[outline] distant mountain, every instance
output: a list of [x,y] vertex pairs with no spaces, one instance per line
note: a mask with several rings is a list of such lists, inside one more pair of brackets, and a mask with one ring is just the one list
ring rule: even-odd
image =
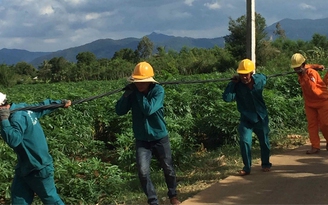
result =
[[8,49],[4,48],[0,50],[0,64],[3,64],[12,65],[22,61],[28,62],[30,63],[33,59],[50,54],[50,52],[31,52],[26,50],[14,49]]
[[175,51],[180,51],[184,46],[187,47],[207,48],[211,48],[215,46],[223,47],[224,45],[224,39],[223,37],[213,38],[198,38],[182,37],[168,36],[163,34],[159,34],[154,32],[149,35],[146,36],[154,43],[154,48],[156,48],[160,46],[164,46],[167,50],[170,49],[177,50]]
[[[326,35],[328,38],[328,18],[323,18],[325,19],[318,19],[314,20],[308,19],[298,19],[300,20],[284,19],[280,21],[279,21],[281,28],[286,31],[285,32],[287,38],[293,40],[301,40],[308,41],[312,39],[313,34],[317,33],[321,35]],[[265,30],[270,37],[271,35],[274,40],[276,37],[273,32],[276,30],[276,25],[278,22],[268,26]]]
[[[30,62],[33,66],[39,65],[46,59],[50,59],[61,56],[71,62],[76,62],[76,55],[79,53],[88,51],[93,53],[99,58],[112,58],[115,52],[125,48],[136,49],[141,39],[139,38],[126,38],[120,40],[104,39],[100,39],[90,43],[81,46],[70,48],[45,55],[36,58]],[[223,37],[219,38],[209,39],[198,39],[183,37],[178,37],[155,33],[154,32],[147,36],[154,44],[155,49],[160,46],[164,46],[166,50],[171,49],[179,51],[184,46],[189,47],[210,48],[216,45],[221,47],[224,45],[224,41]]]
[[[76,62],[76,56],[78,53],[85,52],[89,51],[95,54],[97,58],[112,58],[115,52],[125,48],[136,49],[141,39],[139,38],[126,38],[121,40],[105,39],[100,39],[87,44],[76,47],[70,48],[49,53],[43,52],[29,52],[24,50],[12,49],[4,49],[0,50],[0,63],[4,63],[10,65],[22,61],[28,62],[37,68],[45,60],[49,60],[55,57],[63,57],[67,60],[71,62]],[[166,50],[172,49],[178,51],[184,46],[188,47],[211,48],[215,46],[223,47],[224,43],[224,38],[222,37],[210,39],[203,38],[195,39],[196,38],[170,36],[153,32],[148,37],[154,44],[154,49],[160,46],[164,46]]]
[[85,52],[89,51],[95,54],[97,58],[111,58],[114,54],[117,51],[124,48],[130,48],[134,50],[136,49],[140,39],[136,38],[126,38],[121,40],[103,39],[97,40],[87,44],[80,46],[54,52],[47,55],[43,55],[34,59],[33,60],[28,63],[30,63],[36,67],[41,64],[44,60],[49,60],[55,57],[63,57],[67,60],[71,62],[76,62],[76,57],[78,53]]
[[[49,60],[55,57],[63,57],[71,62],[76,62],[76,55],[79,53],[88,51],[94,53],[97,58],[111,58],[115,52],[125,48],[129,48],[135,50],[141,39],[139,38],[126,38],[121,40],[105,39],[100,39],[87,44],[53,52],[30,52],[25,50],[13,49],[7,49],[5,48],[0,50],[0,63],[11,65],[23,61],[31,64],[37,68],[45,60]],[[294,20],[290,19],[284,19],[279,22],[287,37],[292,40],[302,40],[307,41],[312,39],[313,34],[317,33],[328,36],[328,26],[328,18],[320,19],[315,20],[305,19]],[[167,50],[171,49],[173,50],[180,51],[182,47],[211,48],[215,46],[224,47],[224,37],[212,38],[201,38],[179,37],[166,35],[153,32],[147,36],[154,44],[154,49],[162,45]],[[269,37],[276,38],[273,32],[276,30],[276,22],[265,29]]]

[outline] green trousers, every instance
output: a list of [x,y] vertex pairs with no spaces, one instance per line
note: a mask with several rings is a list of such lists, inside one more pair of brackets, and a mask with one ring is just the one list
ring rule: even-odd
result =
[[61,199],[57,193],[54,181],[54,170],[52,165],[49,165],[44,168],[40,170],[36,170],[32,172],[28,175],[23,177],[16,174],[13,180],[11,190],[11,199],[13,205],[23,205],[32,204],[35,193],[36,193],[45,205],[64,205],[64,203]]
[[243,170],[248,173],[250,173],[251,172],[252,160],[251,150],[252,146],[252,133],[254,132],[258,138],[260,144],[261,154],[261,164],[262,168],[270,168],[272,165],[269,160],[270,156],[270,144],[269,137],[268,135],[270,130],[268,124],[269,124],[268,115],[267,117],[262,120],[261,118],[257,123],[251,123],[245,120],[241,120],[241,121],[238,127],[238,131],[240,140],[239,142],[243,163],[244,165]]

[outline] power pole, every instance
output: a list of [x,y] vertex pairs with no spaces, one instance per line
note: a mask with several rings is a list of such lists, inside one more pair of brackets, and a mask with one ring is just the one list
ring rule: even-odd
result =
[[246,4],[247,12],[247,24],[246,43],[246,57],[256,63],[255,48],[256,47],[255,42],[255,0],[247,0]]

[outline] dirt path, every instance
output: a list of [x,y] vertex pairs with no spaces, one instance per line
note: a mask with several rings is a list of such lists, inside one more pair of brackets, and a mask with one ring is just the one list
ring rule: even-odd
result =
[[325,149],[325,142],[322,141],[321,148],[321,152],[318,154],[308,155],[304,153],[311,147],[309,145],[298,148],[279,155],[274,155],[270,158],[273,165],[271,172],[265,173],[261,171],[259,163],[253,166],[251,175],[242,177],[238,176],[230,176],[206,189],[194,196],[182,202],[182,205],[201,205],[253,204],[328,204],[328,153]]

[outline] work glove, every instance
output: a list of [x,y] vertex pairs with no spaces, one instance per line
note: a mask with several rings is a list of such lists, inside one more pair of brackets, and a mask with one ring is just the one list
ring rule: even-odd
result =
[[4,120],[8,119],[10,115],[10,111],[8,107],[4,107],[4,106],[0,108],[0,115],[1,121]]
[[234,75],[231,79],[232,82],[237,83],[241,80],[240,79],[239,75]]
[[62,99],[61,101],[63,105],[64,103],[64,108],[66,108],[70,106],[71,105],[71,101],[70,100]]
[[127,85],[122,89],[126,91],[124,93],[123,96],[126,97],[127,97],[136,90],[136,87],[134,83],[131,83]]

